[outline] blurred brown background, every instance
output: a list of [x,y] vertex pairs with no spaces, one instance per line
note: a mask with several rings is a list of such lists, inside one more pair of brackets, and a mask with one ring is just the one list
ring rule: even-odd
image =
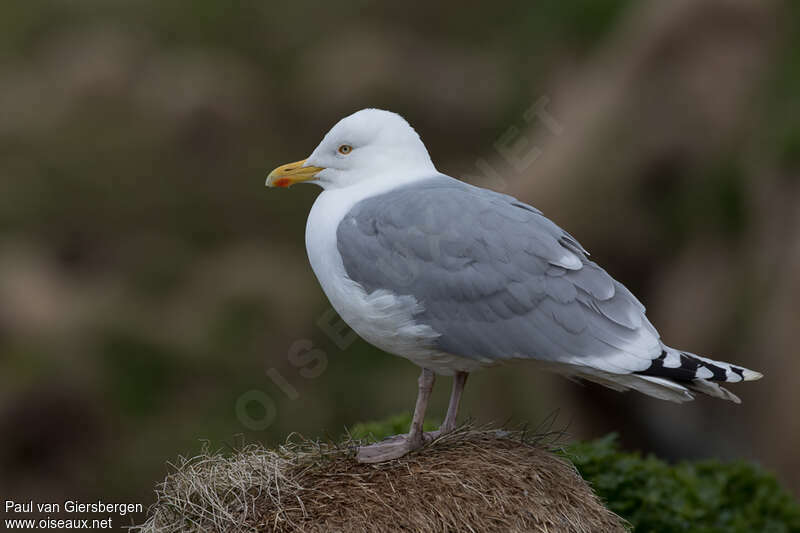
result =
[[[440,171],[515,194],[538,207],[577,237],[601,265],[640,296],[668,344],[763,371],[764,381],[731,387],[745,401],[741,406],[705,398],[684,406],[577,384],[521,366],[486,371],[471,377],[462,412],[481,422],[539,422],[558,409],[556,425],[583,439],[619,430],[624,445],[670,458],[748,458],[775,472],[786,486],[800,494],[800,355],[795,345],[800,321],[800,10],[798,4],[756,0],[508,2],[474,5],[451,1],[413,5],[358,1],[330,3],[99,1],[32,0],[0,3],[0,495],[18,500],[72,497],[149,502],[169,459],[198,451],[204,438],[216,449],[255,439],[273,445],[294,431],[310,436],[339,436],[347,425],[409,410],[413,406],[417,367],[356,341],[343,350],[322,324],[337,324],[304,256],[304,220],[318,190],[307,186],[279,192],[262,187],[267,172],[279,164],[307,156],[337,119],[365,106],[387,108],[403,114],[421,133]],[[325,365],[297,366],[288,354],[312,346]],[[435,393],[432,416],[443,416],[450,384],[442,378]]]

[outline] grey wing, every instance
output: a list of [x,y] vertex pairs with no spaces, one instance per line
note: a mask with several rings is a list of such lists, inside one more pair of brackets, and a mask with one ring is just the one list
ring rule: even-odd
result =
[[645,316],[642,304],[624,287],[591,260],[578,242],[537,210],[508,196],[471,186],[442,175],[359,202],[342,221],[337,230],[338,247],[348,276],[370,292],[383,288],[399,295],[411,295],[422,305],[416,319],[438,331],[437,348],[445,352],[482,361],[534,358],[548,362],[584,366],[615,374],[626,374],[644,370],[663,352],[658,333]]

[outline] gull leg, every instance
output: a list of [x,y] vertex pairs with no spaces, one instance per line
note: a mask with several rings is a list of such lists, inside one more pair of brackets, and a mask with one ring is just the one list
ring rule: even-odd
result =
[[418,380],[419,391],[409,433],[407,439],[414,449],[421,447],[424,443],[423,426],[425,414],[435,379],[435,374],[429,369],[423,368]]
[[456,422],[461,396],[469,373],[460,371],[455,373],[453,381],[453,386],[446,417],[439,430],[440,435],[454,430],[456,426]]
[[408,435],[399,435],[371,445],[358,448],[356,457],[358,462],[365,463],[376,463],[398,458],[410,452],[423,446],[424,442],[423,424],[427,406],[435,380],[435,374],[429,369],[423,368],[418,381],[418,394],[414,413]]

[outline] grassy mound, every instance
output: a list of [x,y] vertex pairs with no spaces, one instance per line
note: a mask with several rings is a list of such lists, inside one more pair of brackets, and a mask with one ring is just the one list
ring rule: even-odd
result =
[[[688,461],[670,464],[655,457],[620,450],[614,434],[587,442],[574,442],[557,452],[573,462],[581,475],[592,487],[610,509],[631,524],[636,532],[681,533],[800,533],[800,505],[794,497],[779,485],[775,477],[754,464],[742,461],[722,462],[714,460]],[[352,431],[353,436],[381,438],[399,432],[410,423],[410,415],[399,415],[380,422],[357,424]],[[547,418],[536,431],[543,431],[553,426],[555,418]],[[558,437],[562,434],[556,431],[550,433]]]
[[190,459],[181,459],[157,490],[158,498],[140,531],[154,533],[193,531],[292,531],[318,532],[398,531],[565,532],[624,532],[622,521],[602,504],[570,463],[546,450],[542,443],[516,432],[463,428],[400,460],[376,465],[361,465],[354,461],[354,448],[360,442],[352,439],[333,445],[295,439],[273,451],[253,444],[231,455],[207,452]]

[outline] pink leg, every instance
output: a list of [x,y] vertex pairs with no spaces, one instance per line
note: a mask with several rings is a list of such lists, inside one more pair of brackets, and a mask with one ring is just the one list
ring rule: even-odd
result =
[[411,444],[418,448],[424,444],[423,433],[423,424],[428,402],[430,397],[435,380],[435,374],[429,369],[423,368],[418,380],[418,396],[416,402],[415,409],[410,428],[408,438]]
[[360,447],[357,452],[357,461],[363,463],[376,463],[398,458],[410,452],[423,446],[424,442],[423,424],[427,406],[435,380],[435,375],[431,370],[423,368],[418,381],[419,389],[414,414],[408,435],[399,435],[371,445]]
[[450,401],[445,419],[440,428],[440,433],[446,433],[454,430],[456,426],[456,422],[461,396],[468,376],[468,372],[457,372],[454,376],[453,385]]

